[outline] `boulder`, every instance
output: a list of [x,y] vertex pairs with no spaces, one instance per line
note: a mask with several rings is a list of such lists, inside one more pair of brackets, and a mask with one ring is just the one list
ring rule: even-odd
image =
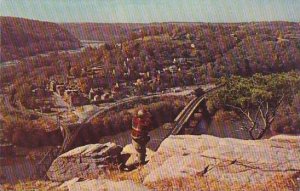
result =
[[[161,145],[157,152],[152,156],[150,161],[145,167],[144,184],[153,186],[154,188],[159,185],[168,185],[167,181],[174,182],[176,180],[183,181],[185,189],[198,190],[225,190],[229,189],[244,190],[262,190],[271,186],[269,190],[272,190],[272,186],[276,189],[283,189],[286,183],[292,179],[296,180],[300,175],[300,136],[279,136],[269,139],[253,141],[254,140],[243,140],[228,138],[219,138],[207,135],[196,136],[190,135],[169,136]],[[172,189],[181,189],[176,187]]]
[[117,145],[113,143],[108,143],[104,144],[91,144],[76,148],[65,153],[56,158],[51,165],[47,173],[48,178],[53,181],[66,181],[72,179],[76,177],[81,178],[96,176],[100,174],[114,164],[116,164],[119,162],[122,149],[122,147]]
[[73,180],[63,184],[63,188],[61,185],[60,189],[62,189],[72,191],[83,191],[81,190],[88,191],[122,191],[126,190],[135,191],[145,191],[149,190],[148,188],[140,184],[137,184],[132,181],[127,180],[118,182],[105,179],[96,179],[80,181],[75,181],[78,179]]

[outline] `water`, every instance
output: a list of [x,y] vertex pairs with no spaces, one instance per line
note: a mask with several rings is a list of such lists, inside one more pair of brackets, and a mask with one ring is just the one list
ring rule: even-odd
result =
[[229,137],[227,138],[245,139],[250,139],[250,137],[246,131],[240,127],[241,126],[237,123],[232,122],[228,121],[223,122],[212,121],[210,125],[210,126],[205,134],[212,135],[218,137],[224,138]]

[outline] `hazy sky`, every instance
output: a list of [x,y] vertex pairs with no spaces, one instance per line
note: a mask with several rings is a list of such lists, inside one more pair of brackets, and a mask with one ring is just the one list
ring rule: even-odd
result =
[[289,21],[300,21],[300,0],[0,0],[0,10],[2,16],[12,16],[57,22],[159,22],[174,21],[197,22],[237,22],[260,21],[280,20]]

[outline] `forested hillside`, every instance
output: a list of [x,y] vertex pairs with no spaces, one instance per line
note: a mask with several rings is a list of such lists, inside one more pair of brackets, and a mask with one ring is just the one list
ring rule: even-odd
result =
[[[133,58],[138,58],[139,67],[155,63],[150,66],[157,69],[172,62],[174,58],[180,58],[193,59],[194,73],[198,73],[201,80],[209,78],[217,78],[224,75],[238,74],[245,75],[251,75],[258,72],[268,73],[284,71],[288,71],[292,69],[299,68],[300,52],[300,28],[299,23],[283,22],[262,22],[258,23],[215,24],[205,23],[165,23],[143,24],[95,24],[91,23],[63,24],[67,29],[79,39],[90,40],[98,40],[110,42],[123,41],[122,49],[111,48],[109,51],[112,56],[111,64],[126,59],[126,57]],[[97,54],[101,56],[104,52],[100,51]],[[143,62],[147,56],[148,62]],[[102,58],[103,62],[107,61]]]
[[[261,22],[256,23],[217,24],[203,23],[167,23],[138,25],[130,29],[131,32],[125,34],[129,37],[124,39],[121,44],[117,44],[111,41],[106,43],[106,45],[96,49],[90,48],[82,52],[75,55],[53,55],[46,58],[37,58],[38,62],[34,61],[26,61],[26,64],[19,64],[17,68],[13,66],[2,71],[0,77],[1,82],[11,82],[16,78],[15,73],[17,69],[19,74],[24,73],[24,70],[30,70],[32,78],[35,70],[39,76],[42,72],[46,76],[56,75],[63,71],[61,68],[64,64],[59,65],[58,63],[71,63],[73,70],[81,71],[82,68],[97,65],[103,66],[103,76],[99,76],[101,82],[106,85],[124,81],[133,82],[140,78],[145,78],[139,74],[149,72],[148,78],[160,76],[159,84],[153,85],[163,88],[173,86],[182,86],[196,84],[202,84],[214,82],[218,77],[234,75],[250,76],[256,73],[260,73],[267,74],[300,69],[300,27],[299,23],[284,22]],[[14,37],[8,32],[16,45],[19,40],[19,36]],[[45,43],[46,47],[56,48],[49,43]],[[51,35],[56,34],[48,32],[45,40]],[[126,24],[116,24],[116,28],[119,26],[126,26]],[[177,68],[170,72],[168,67]],[[58,41],[59,43],[64,42],[67,44],[71,41]],[[21,47],[15,51],[23,52]],[[2,47],[8,43],[3,42]],[[40,41],[34,44],[44,43]],[[64,37],[65,32],[60,34]],[[0,53],[4,54],[6,49]],[[9,31],[9,27],[4,30]],[[89,37],[90,40],[98,40],[93,39]],[[114,36],[112,32],[110,36]],[[26,74],[26,78],[30,77]]]
[[31,56],[49,51],[71,49],[75,49],[80,47],[80,43],[78,39],[77,39],[66,30],[59,26],[58,24],[47,22],[38,21],[21,18],[7,17],[0,17],[1,29],[1,61],[6,61],[10,60],[19,59],[23,57]]
[[59,24],[66,29],[76,37],[81,40],[85,40],[106,41],[120,41],[130,37],[131,33],[135,31],[135,32],[139,32],[140,29],[149,25],[145,24],[125,23],[124,24],[114,23],[62,23],[64,24]]

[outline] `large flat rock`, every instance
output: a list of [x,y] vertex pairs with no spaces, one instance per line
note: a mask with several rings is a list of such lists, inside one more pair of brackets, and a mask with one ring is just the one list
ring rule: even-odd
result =
[[[171,136],[164,141],[158,150],[152,157],[149,163],[145,166],[146,172],[143,184],[155,186],[170,181],[185,179],[194,180],[193,186],[197,189],[205,190],[209,188],[221,189],[222,190],[232,188],[250,190],[264,190],[266,186],[277,182],[283,182],[286,180],[294,179],[300,176],[300,136],[292,136],[282,135],[273,137],[269,139],[253,141],[251,140],[241,140],[229,138],[221,138],[205,135],[198,136],[187,135]],[[186,183],[185,188],[188,189],[189,183]],[[284,185],[281,183],[277,188]],[[206,184],[199,184],[203,182]]]
[[111,165],[118,163],[121,153],[122,149],[123,148],[113,143],[108,143],[104,144],[91,144],[76,148],[59,156],[58,158],[54,160],[49,169],[47,173],[48,178],[53,181],[66,181],[72,179],[76,177],[83,178],[94,176],[96,176],[100,174]]

